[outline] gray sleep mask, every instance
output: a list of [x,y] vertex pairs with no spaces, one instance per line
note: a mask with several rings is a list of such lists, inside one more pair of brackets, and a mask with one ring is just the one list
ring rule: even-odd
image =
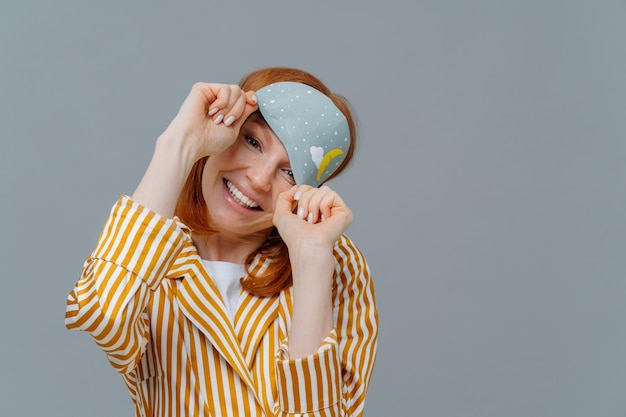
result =
[[295,180],[298,185],[307,184],[318,188],[342,163],[350,146],[350,133],[346,118],[328,96],[310,86],[295,82],[278,82],[264,87],[256,92],[260,112],[266,122],[286,148]]

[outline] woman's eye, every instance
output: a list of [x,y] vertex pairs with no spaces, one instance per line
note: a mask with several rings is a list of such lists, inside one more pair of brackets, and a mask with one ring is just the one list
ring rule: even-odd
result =
[[287,169],[286,171],[285,169],[285,172],[291,179],[295,181],[294,177],[293,172],[291,169]]
[[253,137],[249,136],[246,136],[246,141],[253,147],[257,149],[260,149],[260,145],[258,141]]

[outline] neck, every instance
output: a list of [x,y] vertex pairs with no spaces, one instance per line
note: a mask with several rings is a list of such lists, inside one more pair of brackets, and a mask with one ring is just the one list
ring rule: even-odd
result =
[[269,236],[270,230],[256,235],[236,236],[229,236],[223,233],[216,233],[209,235],[192,235],[192,239],[196,247],[201,258],[214,261],[223,261],[237,263],[245,263],[247,257],[261,246]]

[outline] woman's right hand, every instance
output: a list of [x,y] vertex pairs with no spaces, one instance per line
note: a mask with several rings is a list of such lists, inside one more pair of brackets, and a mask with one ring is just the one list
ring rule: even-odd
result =
[[236,140],[241,126],[250,114],[257,110],[255,92],[245,92],[235,85],[196,83],[183,103],[178,113],[163,134],[158,138],[150,164],[132,196],[133,200],[166,217],[173,216],[176,204],[187,177],[194,163],[204,157],[222,152]]
[[212,155],[222,152],[236,140],[240,127],[250,114],[258,109],[255,92],[245,92],[237,85],[206,83],[199,82],[194,85],[174,118],[164,133],[167,136],[173,136],[185,142],[184,147],[193,154],[193,159],[197,160],[205,156]]

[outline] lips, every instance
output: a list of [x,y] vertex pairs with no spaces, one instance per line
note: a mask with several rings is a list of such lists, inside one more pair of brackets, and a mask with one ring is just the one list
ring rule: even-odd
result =
[[231,181],[225,180],[226,186],[229,192],[237,203],[242,206],[249,209],[254,210],[262,210],[258,203],[244,195]]

